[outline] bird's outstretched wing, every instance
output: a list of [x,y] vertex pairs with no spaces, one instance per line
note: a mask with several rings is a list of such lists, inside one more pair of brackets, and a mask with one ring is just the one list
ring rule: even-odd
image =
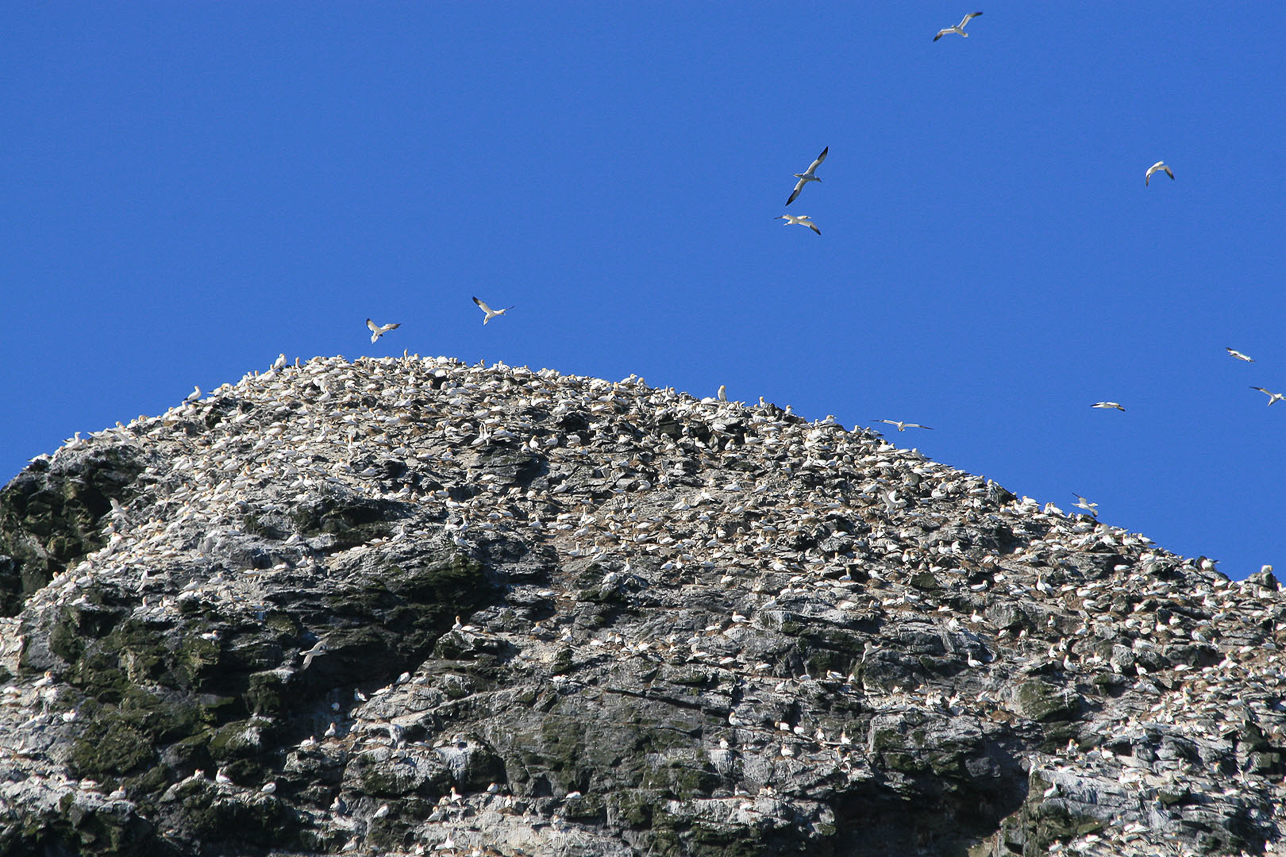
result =
[[378,327],[369,317],[366,321],[367,327],[373,332],[378,331]]
[[481,300],[476,297],[472,297],[473,302],[486,313],[490,314],[493,312],[489,306],[485,302]]
[[821,165],[826,158],[828,153],[829,148],[827,145],[814,162],[812,162],[806,172],[806,174],[813,174],[817,168]]
[[791,194],[786,203],[787,206],[794,201],[800,194],[807,181],[800,179],[795,186]]
[[959,25],[962,29],[972,18],[977,17],[983,14],[980,10],[979,12],[975,12],[966,14],[963,18]]
[[821,232],[817,225],[809,220],[804,223],[813,231],[820,236]]

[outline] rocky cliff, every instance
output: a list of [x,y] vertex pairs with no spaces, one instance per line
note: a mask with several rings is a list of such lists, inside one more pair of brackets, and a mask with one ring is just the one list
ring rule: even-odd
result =
[[0,853],[11,855],[476,854],[499,855],[925,855],[1264,853],[1281,841],[1284,822],[1283,598],[1270,572],[1237,584],[1126,531],[1033,502],[860,430],[647,386],[440,359],[333,359],[253,375],[166,413],[75,440],[30,464],[0,495]]

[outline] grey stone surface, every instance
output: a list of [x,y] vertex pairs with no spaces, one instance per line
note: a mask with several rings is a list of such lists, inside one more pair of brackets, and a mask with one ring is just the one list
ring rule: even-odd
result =
[[390,360],[322,359],[248,378],[163,414],[77,440],[36,461],[0,494],[0,729],[0,854],[84,854],[921,855],[1268,853],[1280,843],[1283,819],[1282,593],[1268,571],[1237,585],[1128,531],[1037,503],[885,441],[878,433],[650,388],[634,377],[618,382],[410,357]]

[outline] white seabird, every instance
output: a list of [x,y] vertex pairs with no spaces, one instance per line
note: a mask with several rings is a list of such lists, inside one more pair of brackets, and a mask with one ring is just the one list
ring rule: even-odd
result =
[[194,386],[193,392],[189,394],[184,400],[185,403],[193,402],[197,400],[201,397],[201,391],[199,386]]
[[1158,161],[1149,168],[1145,175],[1145,186],[1149,185],[1150,177],[1159,170],[1163,171],[1173,180],[1174,176],[1170,168],[1162,161]]
[[1278,401],[1286,401],[1286,394],[1272,392],[1262,387],[1252,386],[1252,388],[1266,394],[1270,397],[1268,404],[1271,405]]
[[935,42],[943,36],[949,34],[955,33],[967,38],[968,34],[964,30],[964,28],[970,20],[983,14],[980,10],[979,12],[969,13],[964,16],[959,24],[953,26],[939,31],[935,36],[933,40]]
[[786,203],[788,205],[798,197],[806,183],[813,181],[820,182],[820,179],[815,176],[815,171],[822,163],[825,159],[828,153],[829,147],[827,146],[816,159],[810,165],[804,173],[792,174],[799,179]]
[[1089,501],[1084,497],[1074,492],[1072,493],[1078,498],[1078,503],[1073,504],[1076,508],[1080,508],[1090,513],[1093,517],[1097,518],[1097,511],[1096,511],[1098,504]]
[[874,421],[885,423],[896,426],[897,430],[901,432],[905,430],[905,428],[919,428],[931,430],[931,427],[911,422],[899,421],[884,419],[878,419]]
[[492,318],[505,314],[508,310],[513,308],[513,306],[508,307],[498,310],[494,310],[488,306],[485,302],[473,296],[472,300],[479,308],[483,310],[485,314],[484,321],[484,325],[488,323]]
[[787,221],[787,225],[801,225],[809,228],[820,236],[821,234],[820,229],[810,220],[808,215],[793,216],[788,214],[785,214],[773,219],[783,219]]
[[367,326],[372,332],[371,343],[375,343],[381,336],[390,331],[400,327],[400,323],[394,323],[383,325],[378,325],[369,318],[365,321]]
[[1226,347],[1226,351],[1234,358],[1247,362],[1255,362],[1251,357],[1230,347]]
[[1105,401],[1103,402],[1098,402],[1091,405],[1092,408],[1109,409],[1116,409],[1124,412],[1125,408],[1118,403]]

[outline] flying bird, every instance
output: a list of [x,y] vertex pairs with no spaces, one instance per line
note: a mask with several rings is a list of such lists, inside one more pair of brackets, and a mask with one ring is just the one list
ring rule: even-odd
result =
[[493,318],[504,314],[510,309],[515,308],[512,306],[498,310],[494,310],[488,306],[485,302],[473,296],[472,300],[479,308],[483,310],[485,314],[484,321],[484,326]]
[[1251,357],[1230,347],[1226,347],[1226,351],[1234,358],[1247,362],[1255,362]]
[[797,225],[806,226],[820,236],[821,232],[817,225],[810,220],[808,215],[793,216],[788,214],[785,214],[773,219],[783,219],[787,221],[787,225]]
[[1264,388],[1251,386],[1252,388],[1270,396],[1268,403],[1270,406],[1278,401],[1286,401],[1286,394],[1272,392]]
[[1170,168],[1162,161],[1158,161],[1148,169],[1145,175],[1145,186],[1149,185],[1150,177],[1159,170],[1164,172],[1173,180],[1174,176]]
[[943,36],[949,34],[955,33],[967,38],[968,34],[964,30],[964,28],[970,20],[983,14],[982,12],[974,12],[965,15],[959,24],[953,26],[939,31],[935,36],[933,40],[935,42]]
[[400,323],[394,323],[383,325],[377,325],[369,317],[366,321],[367,327],[372,331],[371,344],[375,343],[381,336],[390,331],[400,327]]
[[903,431],[907,428],[919,428],[931,430],[931,427],[911,422],[889,420],[887,419],[878,419],[874,421],[889,424],[895,426],[899,432]]
[[1099,402],[1092,404],[1092,408],[1111,409],[1116,409],[1124,412],[1125,408],[1117,402],[1104,402]]
[[811,163],[807,170],[804,173],[792,174],[799,179],[786,203],[788,205],[796,199],[800,194],[804,186],[809,182],[813,181],[820,182],[821,180],[815,176],[815,171],[822,163],[825,159],[828,153],[829,147],[827,146],[821,153],[816,160]]
[[1083,509],[1090,513],[1093,517],[1097,518],[1097,508],[1098,504],[1089,501],[1084,497],[1074,492],[1072,493],[1078,498],[1078,503],[1073,505],[1077,508]]

